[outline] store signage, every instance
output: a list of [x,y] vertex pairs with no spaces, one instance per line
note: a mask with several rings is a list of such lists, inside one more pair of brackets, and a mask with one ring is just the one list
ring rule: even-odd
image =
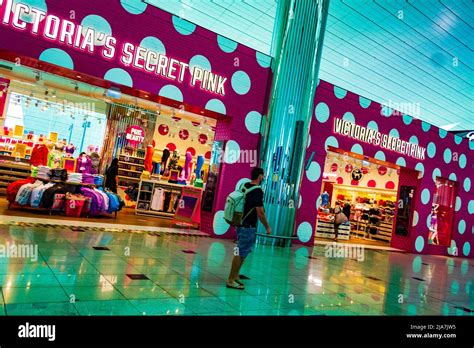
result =
[[[61,45],[72,47],[92,55],[98,55],[107,60],[117,60],[120,64],[137,69],[143,72],[173,80],[182,83],[186,80],[192,86],[199,86],[200,89],[224,96],[227,78],[197,66],[190,67],[188,63],[171,58],[165,55],[129,42],[120,43],[118,39],[111,35],[97,31],[93,28],[83,26],[72,21],[58,17],[36,8],[18,1],[14,4],[13,0],[0,0],[0,5],[3,9],[1,16],[2,24],[16,30],[28,32],[40,39],[53,41]],[[25,16],[29,16],[33,19],[29,21],[22,20]],[[40,23],[45,24],[40,27]]]
[[334,118],[334,133],[339,134],[370,144],[421,160],[424,160],[426,155],[426,148],[414,143],[402,140],[400,138],[381,133],[379,131],[358,125],[349,121],[344,120],[340,118]]
[[135,126],[129,126],[126,131],[126,140],[128,140],[131,145],[136,145],[143,142],[145,138],[145,132],[143,128],[133,125]]
[[357,168],[354,168],[351,174],[353,180],[358,181],[360,181],[362,179],[363,175],[361,169]]

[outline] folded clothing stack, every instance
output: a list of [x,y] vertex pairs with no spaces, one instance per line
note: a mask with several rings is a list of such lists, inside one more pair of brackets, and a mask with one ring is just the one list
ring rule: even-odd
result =
[[96,174],[98,175],[94,175],[94,184],[98,186],[102,186],[104,182],[104,176],[102,175]]
[[59,168],[56,168],[51,170],[52,174],[51,175],[51,180],[58,181],[66,181],[68,176],[67,171],[67,170]]
[[93,185],[94,183],[94,176],[90,174],[84,173],[82,175],[82,183],[84,184]]
[[37,169],[37,178],[44,179],[45,179],[49,180],[51,176],[51,170],[49,167],[45,166],[38,166]]
[[82,183],[83,175],[84,174],[78,173],[69,173],[68,178],[68,182],[71,183],[75,183],[79,184]]
[[36,178],[38,174],[38,167],[34,166],[31,166],[31,177]]

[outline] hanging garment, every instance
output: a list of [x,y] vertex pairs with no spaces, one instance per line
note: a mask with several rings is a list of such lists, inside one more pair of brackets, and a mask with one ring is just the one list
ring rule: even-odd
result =
[[47,166],[53,169],[58,168],[62,168],[63,160],[63,153],[57,150],[52,150],[48,155],[48,162]]
[[163,210],[164,196],[164,190],[160,188],[156,188],[154,191],[154,192],[151,204],[151,209],[154,210]]
[[121,209],[120,202],[120,201],[117,195],[112,192],[108,191],[105,191],[109,199],[109,204],[108,211],[106,212],[111,213],[116,212],[120,210]]
[[147,148],[145,157],[144,161],[144,165],[145,171],[152,172],[153,168],[153,162],[154,148],[152,145],[148,145]]
[[30,164],[34,166],[38,166],[43,165],[43,166],[47,165],[48,161],[48,156],[49,152],[47,148],[44,144],[36,144],[33,149],[31,153],[30,160]]
[[165,193],[165,197],[163,206],[163,210],[167,213],[170,205],[171,197],[171,192],[167,191]]

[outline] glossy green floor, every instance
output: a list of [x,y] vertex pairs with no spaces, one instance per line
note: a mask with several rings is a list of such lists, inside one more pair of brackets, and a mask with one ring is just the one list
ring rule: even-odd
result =
[[[298,246],[288,249],[257,246],[246,262],[241,273],[250,277],[243,292],[224,287],[235,245],[231,241],[197,237],[127,233],[74,232],[67,228],[12,226],[0,225],[0,246],[10,243],[38,245],[39,261],[22,258],[0,257],[0,315],[251,315],[471,315],[474,308],[473,260],[426,256],[366,250],[364,260],[327,258],[322,247],[312,249]],[[126,274],[143,274],[150,279],[132,280]],[[98,246],[105,246],[111,250],[94,250]]]

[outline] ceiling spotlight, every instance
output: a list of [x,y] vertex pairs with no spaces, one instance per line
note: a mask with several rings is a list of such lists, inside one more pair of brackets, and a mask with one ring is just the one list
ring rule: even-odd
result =
[[39,103],[38,99],[35,103],[35,107],[38,108],[39,104]]
[[57,91],[53,91],[52,94],[52,98],[56,98],[57,97],[56,92]]
[[37,72],[35,74],[35,81],[38,82],[40,81],[41,77],[40,78],[40,74],[41,73]]
[[161,115],[161,105],[158,104],[157,107],[157,115]]
[[48,89],[46,89],[44,93],[44,94],[46,97],[49,93]]
[[127,111],[127,116],[130,116],[132,112],[133,111],[129,108]]
[[78,84],[77,83],[76,81],[74,84],[75,87],[74,88],[75,92],[78,92],[79,88]]

